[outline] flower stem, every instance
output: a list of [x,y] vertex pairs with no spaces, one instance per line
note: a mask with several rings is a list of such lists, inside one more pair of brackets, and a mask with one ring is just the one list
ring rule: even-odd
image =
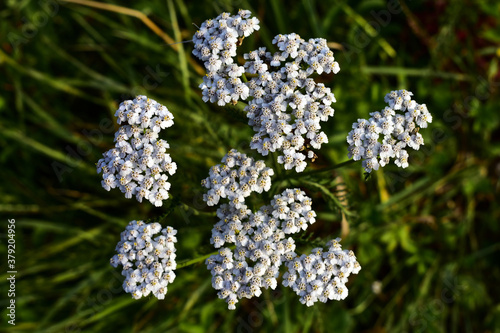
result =
[[213,255],[215,255],[219,252],[217,251],[218,252],[213,252],[203,256],[189,260],[179,263],[176,268],[177,269],[189,266],[199,262],[203,261]]
[[[217,251],[204,255],[200,257],[189,260],[184,261],[177,264],[176,269],[183,268],[197,263],[203,261],[213,255],[215,255],[219,253],[219,250],[218,249]],[[229,246],[229,249],[233,250],[236,247],[234,246]]]
[[328,167],[320,169],[314,170],[308,172],[304,172],[299,174],[290,174],[285,176],[281,178],[283,180],[291,178],[295,178],[304,177],[324,172],[333,170],[352,164],[358,161],[356,161],[352,159],[351,160],[345,161],[341,163]]

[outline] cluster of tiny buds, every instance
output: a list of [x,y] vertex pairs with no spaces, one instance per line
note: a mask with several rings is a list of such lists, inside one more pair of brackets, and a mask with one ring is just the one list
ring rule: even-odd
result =
[[310,76],[314,74],[331,73],[337,73],[340,69],[325,39],[317,38],[306,41],[294,33],[286,35],[277,35],[272,42],[277,45],[279,51],[274,53],[268,52],[263,48],[244,55],[247,60],[245,67],[246,71],[254,76],[248,81],[249,95],[253,98],[245,108],[249,122],[255,132],[250,147],[265,156],[270,152],[280,151],[278,162],[288,170],[294,168],[296,172],[302,172],[307,165],[305,159],[315,159],[315,154],[311,149],[304,153],[305,148],[320,149],[323,143],[328,143],[328,138],[325,133],[321,131],[321,122],[325,122],[334,115],[334,110],[331,106],[336,100],[330,88],[321,83],[317,83]]
[[331,241],[329,249],[325,252],[320,248],[313,249],[311,254],[307,255],[304,254],[286,263],[288,269],[283,278],[283,285],[292,288],[300,298],[301,303],[311,307],[317,300],[325,303],[329,300],[342,300],[346,298],[348,294],[346,283],[350,274],[356,274],[360,271],[361,267],[352,251],[343,250],[339,244],[340,238]]
[[[218,101],[219,105],[223,105],[231,100],[236,101],[241,98],[244,99],[248,96],[248,88],[241,82],[241,77],[245,69],[234,62],[237,47],[243,38],[248,36],[255,31],[260,29],[258,18],[251,17],[251,12],[247,10],[239,10],[238,14],[232,16],[228,13],[222,13],[214,19],[210,19],[204,22],[195,34],[193,38],[194,45],[193,54],[198,58],[203,61],[207,72],[203,82],[200,86],[203,94],[203,100],[213,102]],[[218,79],[229,80],[235,88],[230,94],[220,86],[223,82]]]
[[271,185],[271,176],[275,173],[272,169],[267,167],[263,161],[256,161],[252,158],[233,149],[226,154],[222,160],[222,164],[215,165],[210,169],[209,176],[202,181],[202,186],[206,187],[208,191],[203,198],[207,205],[212,206],[217,204],[221,198],[227,198],[232,206],[238,209],[252,192],[262,193],[264,191],[268,191]]
[[[364,168],[367,173],[389,164],[391,157],[397,166],[404,168],[408,167],[408,153],[405,148],[409,147],[417,151],[424,142],[422,135],[418,132],[419,128],[426,128],[432,121],[432,116],[427,109],[426,104],[419,104],[411,99],[412,93],[405,90],[399,90],[388,93],[385,97],[384,101],[390,105],[383,110],[370,113],[371,119],[360,119],[352,125],[353,130],[347,135],[347,142],[349,143],[348,154],[349,158],[356,160],[362,159]],[[400,110],[401,114],[395,112]],[[382,135],[382,142],[379,141]]]
[[[269,206],[264,206],[253,214],[244,204],[238,209],[229,204],[223,205],[216,211],[220,221],[213,227],[211,243],[217,248],[221,248],[218,254],[207,259],[206,264],[212,275],[212,285],[218,292],[218,297],[226,300],[229,309],[235,309],[235,305],[239,299],[256,297],[260,296],[262,288],[276,289],[279,272],[279,268],[283,263],[291,260],[296,257],[294,240],[286,235],[296,233],[306,229],[310,224],[314,223],[316,214],[311,208],[311,199],[306,196],[304,192],[298,189],[286,189],[282,194],[276,195]],[[234,250],[223,246],[232,244],[236,246]],[[253,266],[248,265],[253,262]]]
[[153,223],[147,224],[142,221],[137,221],[133,220],[129,224],[121,234],[121,238],[116,247],[117,254],[112,257],[110,262],[113,267],[123,265],[122,275],[126,276],[123,285],[124,291],[132,294],[133,298],[137,299],[148,296],[151,292],[157,299],[164,299],[167,292],[167,288],[168,284],[173,282],[176,276],[174,272],[176,265],[176,250],[174,245],[177,241],[176,237],[177,231],[171,227],[167,227],[162,230],[160,223]]
[[124,123],[115,134],[115,147],[105,152],[97,164],[97,173],[103,172],[102,187],[107,190],[117,187],[124,193],[126,198],[134,196],[140,203],[145,198],[156,206],[160,206],[169,196],[170,185],[167,174],[172,175],[176,172],[177,166],[166,151],[169,147],[168,142],[158,137],[160,131],[173,125],[173,115],[166,107],[145,96],[138,96],[133,100],[128,100],[121,103],[115,115],[119,124]]

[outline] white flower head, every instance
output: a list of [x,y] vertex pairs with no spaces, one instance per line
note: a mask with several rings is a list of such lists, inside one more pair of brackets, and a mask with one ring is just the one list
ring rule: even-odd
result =
[[105,152],[97,164],[97,173],[103,172],[102,187],[108,191],[112,188],[118,187],[127,198],[134,196],[140,203],[145,198],[156,206],[160,206],[169,196],[168,191],[170,187],[167,174],[173,175],[177,167],[166,150],[170,147],[167,141],[158,138],[159,132],[173,125],[173,115],[166,107],[145,96],[138,96],[133,100],[127,100],[121,103],[115,114],[118,124],[123,124],[115,134],[115,147]]
[[302,255],[291,260],[286,263],[288,269],[284,276],[283,285],[292,288],[300,298],[301,303],[311,306],[318,301],[325,303],[330,300],[342,300],[347,297],[348,291],[345,284],[350,274],[357,274],[361,268],[353,252],[342,249],[339,243],[340,239],[338,238],[329,242],[330,246],[326,252],[320,248],[314,249],[310,255]]
[[177,231],[171,227],[167,227],[162,230],[160,223],[153,223],[147,224],[142,221],[134,221],[129,222],[125,230],[121,234],[121,239],[116,246],[117,254],[112,257],[110,262],[113,267],[123,265],[122,275],[126,276],[123,285],[124,291],[131,294],[133,298],[138,299],[152,293],[157,299],[164,299],[167,292],[167,285],[175,280],[176,257],[175,250],[176,235]]
[[[279,274],[279,266],[296,256],[294,239],[285,237],[303,230],[309,225],[315,222],[316,213],[310,209],[311,200],[299,189],[287,189],[280,194],[275,196],[270,205],[262,206],[257,212],[253,213],[245,206],[238,208],[231,203],[221,205],[217,212],[220,221],[213,227],[211,243],[219,249],[219,253],[210,257],[206,261],[207,268],[212,272],[212,285],[218,292],[219,297],[226,300],[229,309],[235,309],[235,305],[239,299],[257,297],[262,293],[262,289],[276,288]],[[224,246],[235,245],[234,251]]]
[[255,133],[250,147],[265,156],[270,152],[279,151],[278,162],[284,165],[285,169],[293,169],[297,172],[302,172],[308,164],[304,161],[308,158],[312,159],[315,154],[303,153],[304,148],[309,145],[316,149],[320,149],[323,144],[328,142],[328,138],[325,133],[321,131],[321,123],[326,121],[335,114],[331,104],[336,101],[333,92],[323,84],[315,82],[310,76],[314,74],[331,73],[337,73],[339,69],[338,65],[333,56],[333,52],[328,48],[324,39],[312,39],[305,41],[298,35],[293,33],[286,35],[277,35],[272,42],[277,45],[279,51],[273,54],[265,51],[265,47],[259,54],[250,52],[243,57],[248,60],[244,66],[247,72],[251,74],[259,74],[246,83],[250,90],[249,96],[251,100],[245,110],[249,119],[249,125],[253,127]]
[[222,160],[222,164],[218,164],[210,169],[209,176],[201,182],[208,190],[203,198],[207,205],[212,206],[217,204],[221,198],[227,198],[232,205],[240,205],[244,200],[244,198],[249,196],[253,192],[261,193],[264,191],[268,191],[271,185],[271,177],[274,173],[273,169],[267,167],[263,161],[256,161],[252,158],[233,149],[226,154]]
[[251,17],[251,12],[247,10],[240,10],[235,16],[228,13],[222,13],[214,19],[207,20],[201,24],[200,29],[193,35],[194,49],[192,53],[204,63],[207,73],[200,87],[202,90],[204,101],[216,102],[222,106],[230,102],[239,100],[240,98],[244,100],[248,97],[248,89],[241,82],[241,78],[244,72],[244,68],[235,64],[236,50],[239,42],[245,37],[247,37],[255,31],[260,29],[258,18]]
[[[211,168],[209,177],[201,181],[208,191],[203,199],[210,205],[217,205],[222,198],[227,202],[219,206],[216,213],[219,220],[213,227],[211,241],[215,248],[219,249],[219,253],[208,258],[206,264],[212,275],[212,285],[218,292],[218,296],[228,302],[228,309],[235,309],[235,304],[242,298],[259,297],[263,289],[276,288],[279,274],[279,267],[296,256],[294,239],[285,236],[303,231],[311,224],[315,222],[316,213],[311,209],[312,200],[299,189],[287,189],[275,196],[269,205],[262,206],[258,211],[252,212],[245,204],[245,198],[254,192],[268,191],[271,185],[270,177],[273,173],[272,169],[266,167],[264,161],[256,161],[232,149],[222,160],[222,163]],[[236,246],[232,251],[228,246]]]
[[[304,154],[303,150],[307,145],[319,150],[323,144],[328,142],[328,138],[321,130],[321,122],[325,122],[335,114],[331,106],[336,100],[330,89],[321,83],[317,83],[309,76],[324,73],[338,73],[339,66],[325,40],[320,38],[305,40],[295,33],[277,36],[272,40],[279,50],[273,54],[263,47],[243,55],[246,62],[243,66],[239,66],[232,60],[236,55],[236,49],[240,40],[259,28],[257,18],[250,18],[251,13],[244,10],[233,16],[224,12],[216,18],[204,22],[194,36],[193,40],[195,44],[193,54],[204,62],[207,73],[200,85],[204,101],[224,106],[229,103],[235,104],[240,100],[250,100],[245,110],[249,119],[249,124],[256,131],[250,146],[264,156],[276,151],[280,152],[278,163],[284,164],[285,169],[293,169],[297,172],[302,172],[307,166],[306,159],[310,158],[308,153]],[[245,72],[252,76],[248,81],[242,77]]]
[[425,104],[419,104],[411,99],[412,93],[406,90],[399,90],[388,93],[384,99],[389,106],[385,107],[383,111],[370,113],[372,117],[368,120],[360,119],[352,126],[353,130],[348,133],[347,140],[349,144],[348,151],[348,157],[357,160],[362,159],[364,170],[368,173],[386,165],[393,159],[395,164],[399,167],[404,168],[409,167],[408,158],[408,152],[402,148],[409,147],[417,151],[424,142],[423,137],[418,131],[419,128],[426,128],[431,121],[432,123],[432,117]]

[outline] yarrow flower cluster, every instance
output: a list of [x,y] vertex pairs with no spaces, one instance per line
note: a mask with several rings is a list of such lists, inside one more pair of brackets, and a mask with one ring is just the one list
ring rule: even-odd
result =
[[[210,242],[219,252],[206,259],[205,263],[212,276],[212,286],[227,303],[229,309],[235,309],[240,299],[260,296],[263,289],[276,289],[281,265],[287,266],[282,283],[299,295],[301,303],[310,306],[319,301],[342,300],[349,294],[346,285],[350,274],[358,274],[361,268],[353,251],[343,250],[338,238],[327,243],[327,250],[317,247],[309,254],[297,254],[295,240],[289,236],[306,230],[317,218],[310,199],[300,188],[287,189],[273,197],[270,203],[252,211],[246,204],[246,199],[253,193],[261,194],[270,190],[274,171],[261,160],[256,160],[233,149],[224,156],[220,164],[213,166],[201,184],[208,190],[202,197],[208,206],[219,205],[216,212],[219,221],[213,226]],[[241,67],[235,60],[237,48],[245,37],[260,29],[258,20],[247,10],[240,10],[237,15],[225,13],[204,22],[193,37],[194,47],[193,54],[203,62],[207,72],[200,87],[203,101],[221,105],[236,104],[241,100],[249,101],[244,110],[254,131],[250,146],[264,156],[278,151],[278,164],[301,173],[307,167],[306,159],[314,160],[316,150],[329,140],[321,128],[321,124],[334,115],[332,104],[337,101],[330,88],[314,80],[313,75],[336,74],[340,69],[325,39],[320,38],[305,40],[295,33],[276,36],[272,42],[278,50],[273,53],[262,47],[243,55],[245,62]],[[177,166],[168,153],[169,144],[158,136],[161,131],[172,126],[174,117],[166,107],[144,96],[138,96],[133,100],[124,101],[116,112],[117,121],[121,126],[115,136],[115,147],[106,152],[97,164],[97,173],[103,173],[102,186],[107,190],[117,187],[130,199],[133,195],[140,203],[145,198],[158,207],[169,197],[170,184],[167,178],[176,172]],[[393,159],[396,166],[408,168],[408,147],[417,150],[425,143],[418,129],[427,127],[433,120],[425,104],[417,104],[408,90],[391,91],[384,99],[388,106],[381,111],[370,113],[370,119],[357,119],[347,137],[349,158],[363,161],[363,167],[368,173],[386,165]],[[159,299],[165,299],[168,284],[175,280],[177,230],[170,227],[162,228],[160,224],[132,220],[123,232],[110,263],[115,267],[122,265],[123,289],[137,299],[152,294]]]
[[[294,169],[301,173],[307,165],[305,158],[313,159],[316,155],[310,149],[304,155],[303,150],[310,146],[320,150],[321,144],[329,142],[326,134],[321,131],[320,122],[324,122],[334,115],[334,110],[330,105],[336,101],[332,91],[321,83],[316,83],[310,76],[314,74],[337,73],[340,69],[325,39],[317,38],[306,41],[296,34],[278,35],[273,40],[279,51],[274,53],[267,52],[265,46],[244,55],[246,62],[242,67],[234,62],[239,37],[246,36],[259,28],[257,18],[250,18],[250,11],[240,10],[238,15],[232,16],[227,13],[223,13],[213,20],[206,20],[193,39],[195,47],[192,53],[204,62],[207,73],[201,85],[203,100],[223,106],[228,103],[236,104],[240,100],[250,99],[249,105],[245,107],[249,123],[256,133],[252,139],[251,146],[264,156],[271,152],[278,151],[282,153],[278,158],[278,162],[284,165],[285,169]],[[252,77],[247,81],[245,73]]]
[[[318,270],[318,265],[303,265],[300,270],[295,262],[300,262],[305,256],[296,259],[295,242],[289,235],[305,230],[316,221],[316,214],[312,208],[312,200],[299,189],[287,189],[275,196],[269,205],[262,206],[257,212],[252,212],[245,204],[245,199],[253,192],[261,193],[270,189],[270,179],[265,179],[272,175],[272,169],[266,167],[263,161],[256,161],[232,149],[222,160],[223,165],[217,165],[211,168],[209,177],[202,182],[209,192],[203,198],[210,205],[217,205],[222,198],[228,200],[217,209],[217,215],[219,219],[212,230],[211,244],[220,249],[218,255],[213,255],[206,260],[206,264],[212,275],[212,287],[218,291],[218,296],[226,301],[229,309],[236,309],[236,303],[241,299],[261,296],[262,288],[276,289],[280,266],[284,263],[296,269],[288,271],[284,285],[299,290],[304,289],[304,293],[300,292],[301,300],[309,305],[316,300],[315,296],[318,289],[313,286],[314,292],[309,293],[308,283],[313,282],[310,277],[317,277],[323,282],[321,292],[333,299],[344,299],[347,291],[344,284],[350,273],[359,271],[359,264],[352,261],[352,251],[346,258],[335,241],[324,259],[334,261],[323,263],[323,270]],[[291,273],[300,275],[292,279],[297,280],[297,287],[292,281]],[[266,186],[258,184],[258,179],[264,180]],[[233,250],[226,246],[236,246]],[[345,267],[352,268],[348,273]],[[334,289],[339,278],[338,288]],[[307,280],[302,283],[303,276]],[[334,256],[332,260],[330,251]]]
[[318,301],[325,303],[329,300],[342,300],[346,298],[348,294],[348,290],[345,284],[350,274],[356,274],[360,271],[361,267],[357,261],[353,251],[342,250],[340,243],[339,245],[340,237],[329,242],[330,246],[328,250],[324,252],[322,248],[317,248],[313,249],[311,254],[307,255],[304,254],[286,263],[288,270],[283,277],[283,285],[292,288],[300,298],[301,303],[311,306]]
[[173,282],[176,276],[174,272],[176,265],[176,251],[174,243],[177,242],[176,236],[177,231],[171,227],[167,227],[162,230],[160,223],[154,223],[146,224],[142,221],[137,221],[133,220],[129,224],[121,234],[121,239],[116,248],[117,254],[112,257],[110,262],[113,267],[123,265],[122,275],[126,276],[122,287],[127,293],[131,293],[133,298],[137,299],[147,296],[151,293],[158,299],[164,299],[167,292],[167,288],[168,284]]
[[103,172],[102,187],[107,190],[117,187],[124,193],[126,198],[134,196],[140,203],[145,198],[156,206],[161,206],[169,196],[170,185],[167,174],[172,175],[176,172],[177,166],[166,151],[169,147],[168,142],[158,137],[160,131],[173,125],[173,115],[166,107],[145,96],[138,96],[133,100],[123,101],[115,114],[118,124],[124,123],[115,134],[115,147],[105,152],[97,164],[97,173]]
[[[429,112],[425,104],[419,104],[411,99],[412,93],[406,90],[399,90],[388,93],[385,97],[384,101],[390,105],[383,110],[370,113],[371,117],[369,120],[360,119],[352,125],[353,130],[347,135],[347,142],[349,143],[348,154],[349,158],[356,160],[363,159],[363,166],[366,172],[370,172],[388,164],[393,157],[396,166],[404,168],[408,167],[408,159],[409,155],[405,148],[408,147],[417,150],[424,144],[423,136],[418,132],[418,128],[426,128],[432,121],[432,116]],[[382,135],[382,142],[379,141]],[[402,113],[395,113],[399,111]]]
[[[293,238],[286,239],[282,226],[284,220],[289,221],[287,232],[298,231],[294,223],[295,218],[300,219],[299,225],[303,228],[307,227],[307,222],[314,222],[315,213],[310,210],[310,200],[305,202],[309,210],[302,210],[300,203],[290,209],[291,204],[296,197],[292,191],[285,199],[280,196],[276,196],[271,205],[262,207],[258,212],[254,213],[245,205],[245,199],[253,192],[261,193],[270,189],[273,170],[267,167],[263,161],[256,161],[233,149],[222,158],[222,163],[211,168],[208,177],[201,182],[208,189],[208,193],[204,195],[204,200],[209,205],[217,205],[222,198],[226,199],[227,203],[221,205],[217,210],[217,215],[220,220],[213,227],[211,241],[215,248],[222,248],[217,255],[212,256],[206,260],[207,267],[212,273],[212,285],[218,292],[219,297],[226,300],[229,309],[235,309],[235,304],[243,297],[249,298],[260,295],[262,288],[276,288],[279,268],[285,255],[292,255],[295,245]],[[237,248],[233,250],[222,246],[235,244]],[[299,193],[300,199],[304,199],[303,193]],[[256,263],[249,267],[248,262]]]
[[325,39],[317,38],[306,41],[297,34],[293,33],[286,35],[278,35],[273,40],[273,44],[277,44],[279,51],[274,53],[268,52],[263,48],[243,55],[248,60],[245,64],[246,71],[255,76],[247,84],[250,89],[250,94],[253,98],[245,108],[249,122],[256,133],[252,139],[251,148],[256,150],[264,156],[271,152],[278,151],[282,153],[278,158],[278,162],[284,165],[285,169],[295,168],[296,172],[302,172],[306,166],[305,158],[313,159],[315,155],[313,151],[309,150],[306,156],[302,151],[307,147],[311,146],[316,149],[320,149],[323,143],[327,143],[328,139],[325,133],[321,131],[321,122],[325,122],[334,115],[334,110],[331,106],[336,100],[330,88],[321,83],[317,83],[310,76],[314,74],[331,73],[337,73],[340,69]]
[[[242,82],[241,77],[244,72],[244,68],[234,63],[234,59],[239,41],[243,38],[248,36],[256,30],[260,30],[258,18],[251,17],[251,12],[247,10],[239,10],[238,14],[232,16],[228,13],[223,13],[214,19],[210,19],[202,23],[201,27],[195,34],[193,38],[194,46],[193,54],[198,58],[204,62],[207,73],[200,87],[203,94],[203,100],[213,102],[217,101],[219,105],[224,105],[231,101],[237,101],[248,97],[248,87]],[[225,89],[226,83],[235,88],[231,91]]]
[[230,204],[223,204],[217,211],[217,215],[221,220],[213,227],[211,242],[217,248],[232,244],[236,245],[234,251],[227,247],[223,247],[218,254],[206,259],[207,268],[211,270],[213,287],[218,291],[219,298],[225,299],[229,309],[235,309],[235,304],[242,298],[250,298],[261,295],[263,288],[276,289],[279,269],[282,263],[292,259],[296,256],[294,239],[285,235],[293,234],[306,229],[310,224],[314,223],[316,214],[311,208],[311,199],[306,196],[304,192],[298,189],[287,189],[281,194],[275,196],[270,205],[264,206],[254,213],[249,210],[246,205],[241,205],[239,209]]
[[261,193],[264,191],[268,191],[271,185],[271,176],[275,174],[272,169],[267,167],[263,161],[256,161],[244,154],[239,153],[237,150],[233,149],[225,155],[222,161],[222,165],[219,164],[211,168],[208,177],[202,181],[202,186],[206,187],[208,191],[204,196],[204,201],[210,206],[216,205],[221,198],[227,198],[235,208],[240,208],[245,199],[253,192]]

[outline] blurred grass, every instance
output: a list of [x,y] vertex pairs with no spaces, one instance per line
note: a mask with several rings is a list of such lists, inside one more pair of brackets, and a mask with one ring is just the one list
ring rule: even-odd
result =
[[[162,332],[271,332],[498,332],[500,328],[500,270],[496,259],[500,251],[498,194],[500,169],[499,120],[500,5],[496,2],[478,1],[410,2],[394,9],[385,25],[381,11],[389,11],[385,1],[224,1],[204,2],[139,0],[129,4],[107,1],[94,8],[85,1],[7,1],[0,7],[0,160],[2,173],[0,213],[3,221],[16,218],[17,319],[15,328],[5,323],[7,298],[2,296],[2,329],[31,332]],[[213,252],[208,240],[214,220],[213,210],[202,206],[200,181],[231,147],[257,157],[247,146],[252,132],[236,109],[224,109],[202,103],[198,88],[202,75],[200,64],[191,56],[192,44],[186,43],[204,20],[218,15],[223,10],[235,12],[239,8],[249,8],[261,21],[261,30],[244,41],[242,48],[247,51],[263,45],[269,48],[274,34],[297,32],[304,38],[323,37],[331,43],[341,68],[339,75],[320,77],[336,94],[335,117],[324,128],[331,142],[322,149],[309,174],[300,177],[279,168],[272,190],[262,200],[290,185],[303,187],[313,198],[319,221],[296,240],[303,252],[349,230],[342,246],[355,250],[363,270],[351,280],[347,301],[302,307],[297,296],[281,286],[257,299],[242,301],[236,311],[229,312],[210,285],[210,276],[202,259]],[[181,166],[172,180],[172,198],[161,209],[126,199],[120,193],[103,191],[93,165],[113,143],[113,114],[120,101],[143,93],[166,105],[175,115],[175,125],[165,134],[173,159]],[[430,128],[421,131],[427,145],[411,156],[411,167],[403,170],[388,166],[365,181],[359,162],[335,170],[331,167],[347,160],[345,137],[354,121],[384,107],[383,94],[398,87],[412,90],[418,103],[426,103],[435,118]],[[119,235],[129,220],[158,218],[179,230],[177,279],[170,286],[165,302],[152,299],[134,301],[121,290],[122,276],[108,264]],[[0,256],[6,257],[6,229],[1,230]],[[0,275],[5,296],[7,271],[2,263]],[[372,284],[381,281],[381,292],[374,293]],[[341,229],[343,215],[350,228]]]

